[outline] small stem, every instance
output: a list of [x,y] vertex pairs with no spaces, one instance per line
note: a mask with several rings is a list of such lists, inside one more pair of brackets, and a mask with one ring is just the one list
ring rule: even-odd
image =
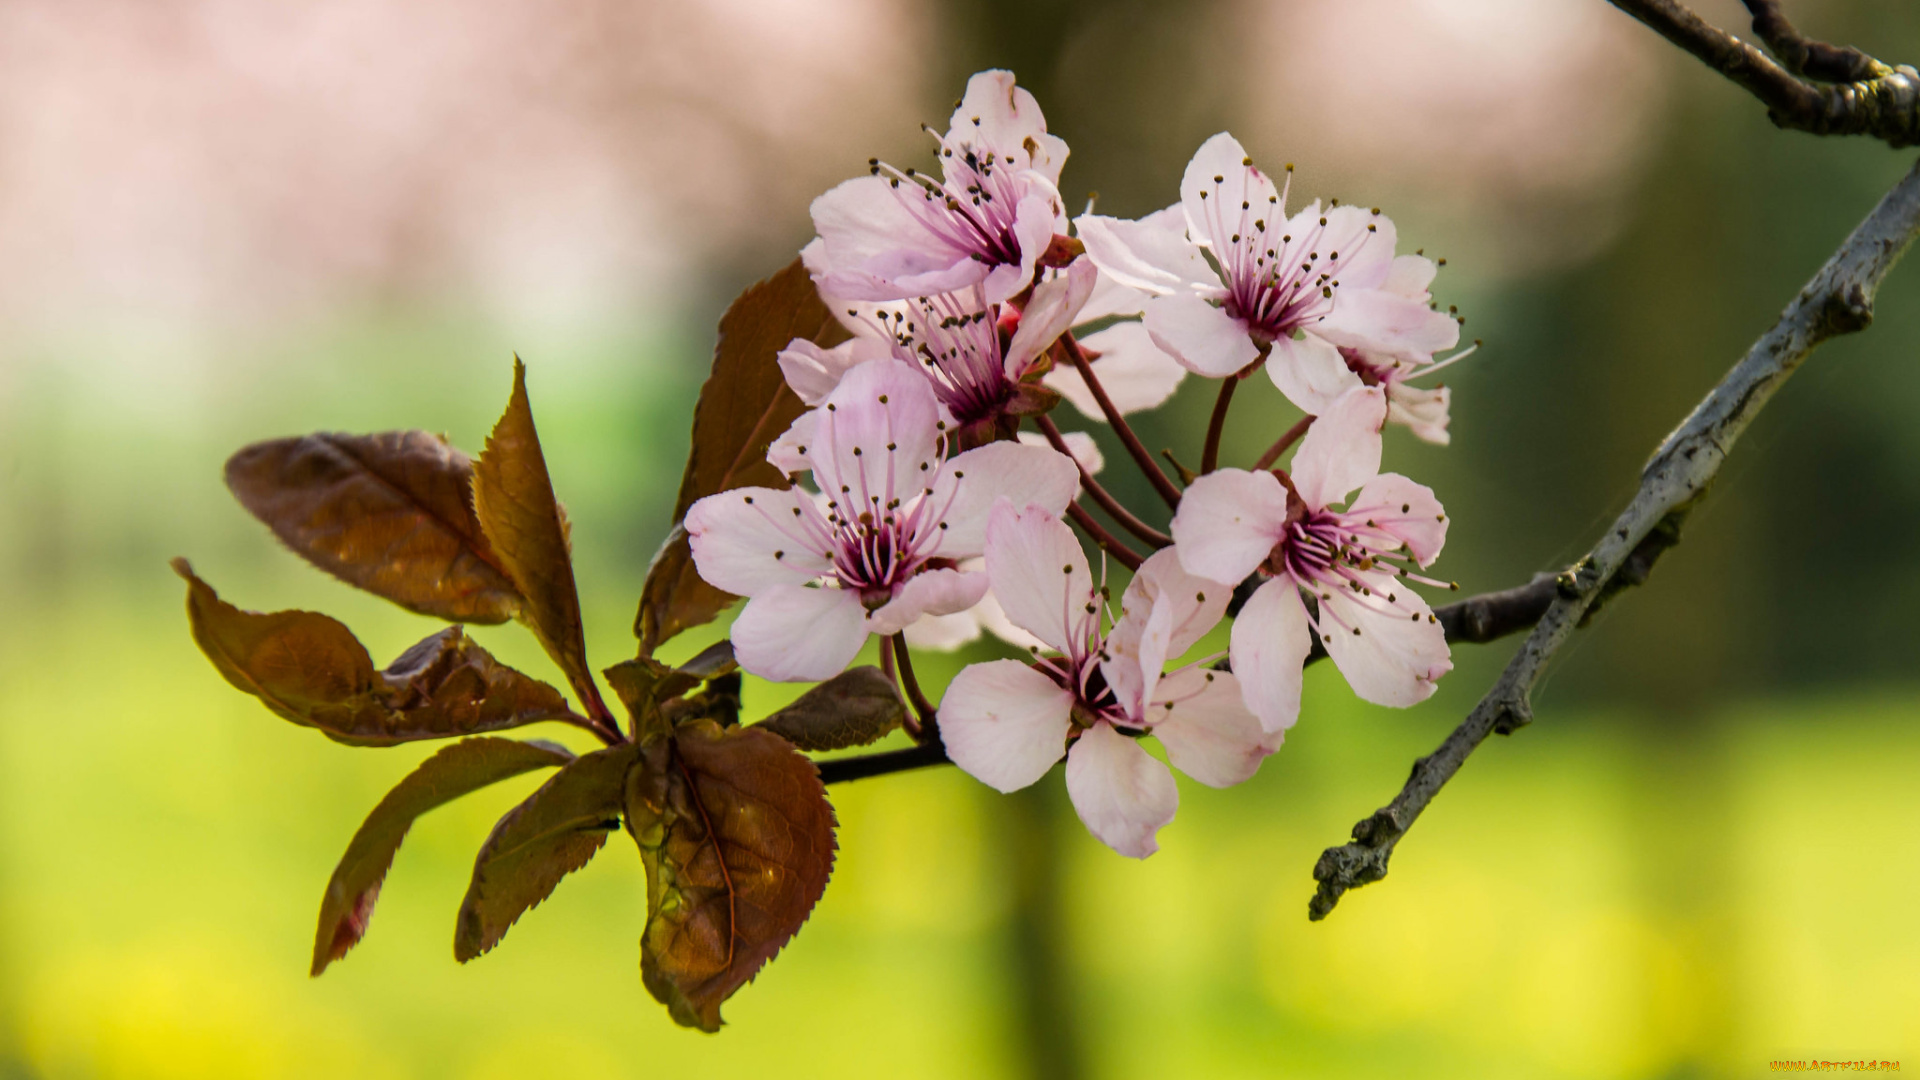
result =
[[1263,454],[1253,467],[1253,471],[1263,470],[1269,467],[1290,447],[1302,437],[1315,420],[1315,416],[1306,416],[1291,427]]
[[937,739],[937,720],[934,708],[921,691],[914,672],[903,631],[894,633],[890,642],[891,648],[901,681],[909,702],[919,717],[920,729],[914,736],[922,743]]
[[1200,468],[1200,475],[1209,474],[1218,467],[1219,452],[1224,426],[1234,392],[1240,380],[1236,373],[1227,377],[1223,380],[1211,417],[1203,449]]
[[1119,524],[1141,540],[1158,548],[1170,546],[1173,538],[1148,525],[1130,512],[1095,480],[1069,451],[1059,430],[1049,417],[1043,415],[1035,418],[1036,425],[1053,448],[1073,460],[1080,475],[1081,485],[1090,497]]
[[[895,647],[892,637],[880,638],[879,657],[881,670],[898,691],[902,687],[894,655]],[[903,727],[916,742],[920,741],[921,728],[918,717],[910,710],[904,717]]]
[[1077,525],[1106,552],[1130,570],[1137,570],[1143,561],[1141,557],[1099,524],[1082,505],[1075,501],[1068,504],[1067,511],[1073,522]]
[[1180,492],[1163,472],[1116,407],[1097,378],[1078,343],[1069,332],[1062,335],[1059,342],[1069,359],[1073,363],[1110,423],[1143,473],[1170,508],[1177,508],[1180,500]]
[[625,737],[615,728],[597,719],[569,712],[563,717],[557,718],[590,732],[609,746],[617,745],[626,741]]
[[942,743],[935,740],[904,749],[827,760],[817,763],[822,784],[830,784],[890,774],[913,769],[948,764],[950,760]]

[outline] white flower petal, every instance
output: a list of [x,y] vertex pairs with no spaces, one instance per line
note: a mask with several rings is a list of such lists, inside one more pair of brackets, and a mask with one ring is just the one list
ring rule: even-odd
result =
[[908,644],[912,649],[944,652],[950,652],[980,638],[983,629],[977,607],[945,615],[924,615],[903,630]]
[[691,505],[684,520],[695,565],[702,579],[717,588],[739,595],[753,595],[776,585],[798,585],[828,572],[831,562],[801,516],[796,514],[803,496],[798,491],[755,487],[735,489],[704,498]]
[[[1067,447],[1068,455],[1089,475],[1097,475],[1104,466],[1104,457],[1094,439],[1085,432],[1061,432],[1061,439]],[[1017,434],[1018,441],[1024,445],[1051,449],[1052,445],[1046,437],[1036,432],[1023,432]]]
[[986,596],[972,611],[979,620],[982,627],[1005,643],[1017,649],[1028,651],[1045,648],[1046,644],[1033,634],[1014,625],[990,589]]
[[920,492],[939,463],[937,424],[947,418],[926,378],[904,362],[887,358],[850,368],[816,414],[814,441],[807,450],[815,481],[848,519]]
[[1385,394],[1377,387],[1357,387],[1344,394],[1316,419],[1302,440],[1292,462],[1291,479],[1301,499],[1313,510],[1343,501],[1348,494],[1377,475],[1382,452],[1380,431],[1386,416]]
[[1051,346],[1075,321],[1091,293],[1098,274],[1091,260],[1082,255],[1060,273],[1037,285],[1016,329],[1009,342],[1005,357],[1005,372],[1009,380],[1017,382],[1040,353]]
[[1043,507],[1031,506],[1019,511],[1005,498],[996,502],[989,516],[985,546],[986,565],[993,592],[1008,619],[1016,626],[1035,635],[1044,645],[1063,654],[1069,652],[1077,637],[1075,630],[1086,622],[1085,607],[1093,603],[1094,588],[1086,557],[1070,528]]
[[[1150,729],[1166,749],[1171,766],[1193,779],[1214,788],[1226,787],[1249,780],[1264,759],[1278,749],[1285,735],[1281,732],[1268,733],[1244,703],[1241,686],[1232,673],[1189,668],[1163,679],[1149,714],[1165,716]],[[1173,702],[1169,711],[1157,702]]]
[[1197,478],[1184,494],[1172,522],[1171,531],[1180,562],[1189,573],[1221,583],[1231,589],[1266,560],[1285,529],[1287,500],[1285,489],[1271,473],[1226,468]]
[[970,609],[985,596],[989,582],[984,573],[943,568],[921,571],[899,586],[889,602],[872,612],[868,628],[874,633],[888,635],[904,630],[923,615],[950,615]]
[[1137,742],[1115,731],[1111,726],[1101,722],[1084,732],[1067,754],[1066,781],[1071,801],[1091,833],[1120,854],[1143,859],[1159,849],[1155,834],[1174,817],[1178,804],[1178,791],[1168,766],[1150,756]]
[[1392,260],[1386,278],[1377,286],[1380,290],[1417,300],[1424,304],[1428,299],[1430,286],[1437,273],[1437,266],[1432,260],[1420,255],[1399,255]]
[[1429,388],[1412,386],[1402,382],[1388,384],[1388,422],[1405,424],[1415,436],[1429,443],[1444,446],[1450,443],[1449,424],[1450,387]]
[[1160,549],[1145,560],[1128,585],[1122,598],[1122,621],[1135,612],[1147,612],[1155,603],[1163,601],[1169,605],[1170,625],[1166,657],[1175,658],[1185,653],[1223,619],[1234,588],[1191,573],[1181,563],[1178,547]]
[[1435,352],[1455,347],[1459,338],[1459,323],[1448,314],[1430,309],[1426,302],[1378,290],[1349,290],[1344,288],[1337,293],[1333,311],[1311,330],[1339,346],[1395,357],[1420,365],[1430,362]]
[[815,444],[819,410],[810,410],[800,415],[769,447],[766,459],[782,472],[790,475],[808,472],[812,467],[812,461],[808,455],[810,447]]
[[[1450,652],[1442,628],[1431,619],[1429,606],[1405,584],[1392,576],[1378,571],[1360,575],[1379,597],[1365,597],[1346,590],[1333,590],[1321,601],[1320,630],[1328,654],[1359,698],[1378,704],[1403,708],[1424,700],[1434,692],[1437,680],[1451,669]],[[1399,610],[1383,612],[1383,597],[1394,596]]]
[[[1082,347],[1097,355],[1091,367],[1114,406],[1124,415],[1157,407],[1174,394],[1188,370],[1155,343],[1142,322],[1122,322],[1080,339]],[[1078,370],[1070,366],[1057,366],[1043,378],[1043,383],[1061,394],[1087,419],[1103,423],[1108,421]]]
[[1153,698],[1168,655],[1173,622],[1173,606],[1165,596],[1143,608],[1137,607],[1119,620],[1105,639],[1107,656],[1101,663],[1101,670],[1123,711],[1131,717],[1145,719],[1145,704]]
[[1178,291],[1220,287],[1219,277],[1205,259],[1199,246],[1187,238],[1184,216],[1175,207],[1172,215],[1165,210],[1136,221],[1088,214],[1075,219],[1076,234],[1086,248],[1087,255],[1105,276],[1119,285],[1155,295],[1167,295]]
[[1274,578],[1259,587],[1237,616],[1231,632],[1230,657],[1247,708],[1258,717],[1264,730],[1276,733],[1292,726],[1298,718],[1305,661],[1312,645],[1312,632],[1296,586],[1289,578]]
[[1242,145],[1224,130],[1205,141],[1188,164],[1179,190],[1191,238],[1219,249],[1232,233],[1239,232],[1245,202],[1247,216],[1273,220],[1286,212],[1272,180],[1252,165]]
[[734,621],[730,634],[737,660],[747,672],[772,681],[824,681],[843,671],[867,639],[866,613],[854,591],[781,584],[755,594]]
[[1094,286],[1078,318],[1079,325],[1110,317],[1137,317],[1142,314],[1149,294],[1137,288],[1123,284],[1102,270],[1097,274]]
[[871,360],[888,358],[893,355],[890,343],[867,337],[855,337],[830,349],[823,349],[805,338],[796,338],[776,356],[788,384],[805,405],[818,406],[838,384],[845,372],[853,367]]
[[1427,566],[1438,556],[1444,545],[1448,524],[1444,509],[1431,489],[1399,474],[1382,474],[1365,483],[1344,516],[1357,524],[1371,522],[1406,543],[1410,554],[1421,567]]
[[1194,293],[1184,292],[1150,299],[1145,310],[1144,325],[1154,343],[1188,369],[1202,375],[1218,378],[1233,374],[1259,359],[1259,353],[1243,323]]
[[1317,326],[1297,338],[1275,339],[1266,367],[1270,379],[1294,405],[1310,415],[1318,416],[1326,412],[1343,393],[1364,385],[1359,376],[1351,370],[1335,345],[1319,335]]
[[1338,282],[1339,296],[1348,290],[1369,290],[1379,288],[1388,278],[1396,244],[1396,229],[1386,216],[1355,206],[1337,206],[1324,212],[1327,224],[1314,246],[1328,260],[1320,269],[1331,274]]
[[1010,792],[1032,785],[1062,756],[1069,731],[1073,695],[1039,672],[1017,661],[1001,660],[968,666],[953,678],[939,706],[940,736],[950,759],[964,771],[999,791]]
[[948,461],[940,470],[928,498],[933,508],[945,508],[937,554],[949,558],[967,558],[984,552],[989,514],[997,499],[1004,497],[1021,509],[1037,504],[1054,516],[1063,512],[1079,487],[1079,474],[1072,460],[1047,446],[1032,446],[1023,443],[1000,441],[970,450]]
[[948,140],[995,151],[997,157],[1026,156],[1025,145],[1031,140],[1036,144],[1032,167],[1056,181],[1067,156],[1065,143],[1047,135],[1045,116],[1031,92],[1018,86],[1013,72],[998,69],[979,72],[970,77],[964,94],[950,118]]

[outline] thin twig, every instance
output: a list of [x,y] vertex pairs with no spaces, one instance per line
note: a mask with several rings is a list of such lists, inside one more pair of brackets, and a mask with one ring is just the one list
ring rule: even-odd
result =
[[1086,509],[1075,500],[1067,505],[1067,512],[1072,521],[1113,558],[1131,570],[1137,570],[1143,561],[1142,557],[1133,551],[1098,523]]
[[1752,25],[1755,33],[1788,71],[1795,75],[1824,82],[1837,83],[1863,81],[1891,73],[1891,69],[1856,48],[1839,46],[1807,38],[1797,30],[1786,16],[1778,0],[1743,0],[1752,17]]
[[920,742],[937,741],[937,719],[935,709],[923,694],[914,673],[904,631],[894,633],[891,639],[891,645],[901,682],[908,699],[920,721],[920,730],[914,733]]
[[1210,420],[1203,448],[1200,470],[1201,476],[1210,473],[1218,467],[1219,452],[1226,419],[1235,390],[1241,379],[1236,373],[1223,379]]
[[[1502,591],[1479,595],[1434,610],[1451,643],[1485,643],[1530,627],[1548,607],[1555,592],[1556,574],[1538,575],[1530,584]],[[906,749],[832,759],[818,763],[823,782],[833,783],[949,763],[941,744],[937,740]],[[1324,651],[1309,654],[1308,664],[1325,657]]]
[[1346,890],[1384,878],[1393,849],[1438,792],[1491,732],[1510,733],[1531,721],[1531,693],[1549,661],[1570,636],[1614,592],[1642,581],[1660,552],[1678,542],[1681,521],[1706,493],[1735,441],[1773,394],[1819,344],[1831,337],[1861,330],[1871,322],[1873,297],[1885,275],[1920,232],[1920,165],[1916,165],[1888,194],[1788,306],[1777,321],[1666,440],[1645,467],[1637,494],[1590,553],[1556,581],[1557,595],[1493,688],[1435,752],[1418,760],[1397,798],[1353,827],[1353,842],[1325,850],[1313,870],[1319,888],[1309,907],[1310,919],[1324,918]]
[[[1875,61],[1869,78],[1835,84],[1818,83],[1801,78],[1753,46],[1710,24],[1677,0],[1609,0],[1614,4],[1754,95],[1769,108],[1769,118],[1779,127],[1823,135],[1869,135],[1896,148],[1920,144],[1920,72],[1908,65],[1893,67]],[[1780,35],[1780,47],[1794,54],[1787,63],[1801,62],[1791,42],[1800,35],[1785,36],[1792,27],[1782,19],[1760,32],[1764,40],[1770,32]],[[1759,26],[1761,8],[1750,4]],[[1805,62],[1812,63],[1810,51]]]
[[1101,485],[1092,476],[1070,452],[1060,431],[1048,416],[1035,417],[1036,426],[1054,449],[1072,459],[1079,473],[1082,488],[1111,517],[1133,535],[1156,548],[1169,546],[1173,542],[1171,537],[1147,524],[1129,511]]
[[1303,436],[1316,418],[1310,414],[1294,424],[1275,441],[1253,466],[1253,471],[1263,470],[1269,467],[1290,447]]
[[1178,508],[1180,492],[1163,472],[1116,407],[1093,371],[1080,345],[1070,332],[1062,335],[1058,342],[1077,370],[1116,433],[1147,479],[1171,508]]

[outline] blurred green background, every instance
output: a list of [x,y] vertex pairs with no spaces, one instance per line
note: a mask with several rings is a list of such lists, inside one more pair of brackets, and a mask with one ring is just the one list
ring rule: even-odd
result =
[[[1433,485],[1455,520],[1440,571],[1470,591],[1508,586],[1580,554],[1634,486],[1638,465],[1910,163],[1910,154],[1774,131],[1758,106],[1598,0],[1120,1],[894,0],[261,4],[18,0],[0,18],[0,906],[0,1077],[1004,1076],[1750,1077],[1778,1058],[1920,1059],[1920,684],[1914,668],[1920,515],[1920,266],[1894,272],[1870,332],[1825,347],[1750,432],[1680,548],[1570,648],[1537,699],[1538,724],[1485,747],[1410,835],[1385,883],[1351,894],[1324,924],[1305,920],[1314,857],[1389,796],[1491,681],[1511,646],[1464,647],[1434,700],[1402,713],[1357,704],[1329,667],[1312,671],[1302,722],[1254,781],[1223,793],[1183,784],[1183,809],[1147,862],[1121,860],[1084,834],[1053,775],[1027,795],[1002,798],[949,768],[835,787],[843,852],[824,902],[786,953],[731,1003],[719,1037],[676,1030],[638,984],[644,876],[620,837],[481,961],[458,967],[447,945],[474,848],[535,779],[507,783],[423,819],[400,853],[366,942],[320,981],[304,976],[320,889],[362,814],[429,749],[349,750],[279,721],[223,683],[189,642],[169,557],[181,554],[242,607],[323,609],[350,623],[382,663],[435,627],[305,568],[225,495],[220,463],[246,441],[318,429],[431,428],[477,450],[522,354],[552,470],[572,517],[593,658],[622,659],[645,562],[661,537],[718,311],[808,238],[807,200],[875,155],[924,165],[916,122],[939,123],[972,69],[1012,65],[1074,150],[1062,190],[1125,216],[1164,206],[1194,145],[1229,126],[1264,163],[1297,162],[1297,192],[1386,207],[1407,248],[1450,257],[1437,289],[1487,347],[1455,370],[1454,446],[1389,439],[1390,465]],[[1900,62],[1920,57],[1920,8],[1892,0],[1792,4],[1803,26]],[[1238,403],[1226,456],[1249,459],[1291,418],[1270,388]],[[1211,396],[1196,384],[1140,427],[1192,459]],[[553,675],[527,636],[503,627],[474,634],[509,663]],[[923,664],[935,685],[993,645]],[[750,685],[754,716],[793,690]],[[1701,13],[1738,29],[1734,0],[1712,0]],[[672,644],[684,656],[721,633],[716,627]]]

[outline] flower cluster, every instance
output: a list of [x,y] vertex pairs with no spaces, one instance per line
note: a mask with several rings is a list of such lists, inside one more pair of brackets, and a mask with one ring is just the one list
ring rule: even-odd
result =
[[[1248,780],[1298,718],[1304,665],[1323,651],[1362,699],[1402,707],[1425,699],[1452,664],[1441,623],[1414,586],[1446,586],[1421,574],[1443,547],[1448,516],[1429,488],[1381,468],[1383,426],[1397,422],[1433,444],[1449,440],[1448,390],[1412,383],[1457,358],[1458,320],[1431,299],[1435,262],[1397,252],[1394,224],[1379,210],[1312,202],[1288,212],[1291,168],[1278,186],[1227,132],[1206,140],[1188,166],[1173,205],[1133,221],[1086,213],[1069,221],[1058,184],[1069,150],[1007,71],[975,74],[938,143],[936,173],[880,163],[814,200],[815,238],[801,254],[820,294],[852,336],[831,349],[797,338],[777,358],[789,386],[809,408],[767,452],[794,487],[733,489],[696,502],[685,521],[697,570],[711,585],[748,598],[730,633],[740,666],[770,680],[823,681],[846,668],[871,633],[884,636],[883,659],[908,673],[908,647],[952,647],[988,629],[1029,654],[965,667],[920,722],[962,769],[1003,792],[1033,784],[1063,758],[1070,798],[1091,832],[1123,855],[1148,856],[1179,801],[1170,767],[1219,788]],[[1187,374],[1233,382],[1261,369],[1304,415],[1251,469],[1214,467],[1231,385],[1223,387],[1199,473],[1177,489],[1127,429],[1125,415],[1163,403]],[[1113,429],[1174,508],[1167,534],[1120,506],[1096,480],[1102,461],[1086,434],[1058,431],[1049,415],[1062,399]],[[1110,557],[1134,570],[1116,611],[1065,516]],[[1236,590],[1243,594],[1224,652],[1190,656],[1227,616]],[[1138,555],[1076,499],[1083,492],[1152,552]]]

